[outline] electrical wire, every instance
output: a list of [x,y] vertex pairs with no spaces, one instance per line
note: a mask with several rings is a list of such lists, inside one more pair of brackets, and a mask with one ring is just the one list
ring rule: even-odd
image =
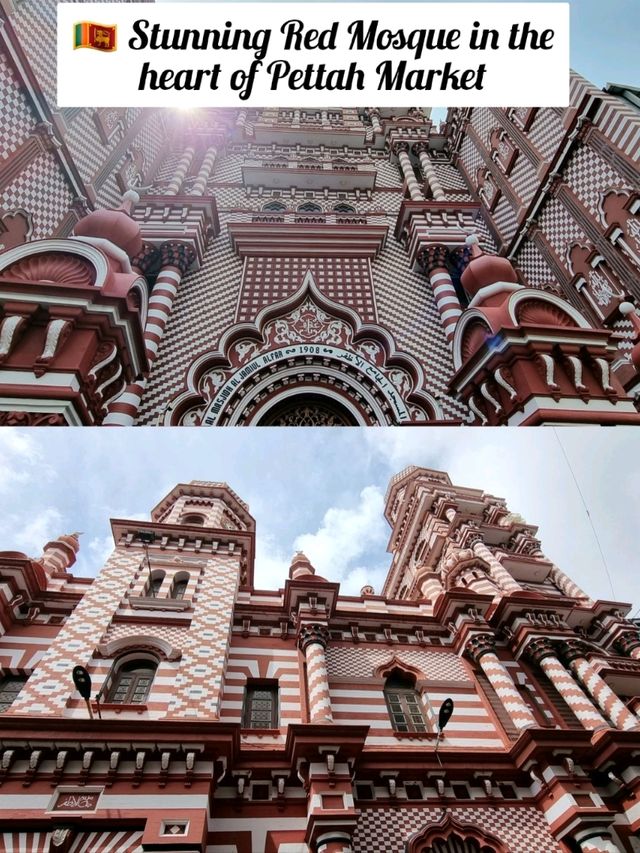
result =
[[616,600],[615,592],[608,566],[602,546],[585,498],[577,479],[570,461],[558,434],[557,428],[553,426],[553,431],[570,472],[577,490],[580,497],[595,539],[612,593],[613,600]]

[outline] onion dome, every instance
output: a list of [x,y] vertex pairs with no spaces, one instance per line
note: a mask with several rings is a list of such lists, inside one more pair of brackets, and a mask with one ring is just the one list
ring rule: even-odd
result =
[[478,238],[474,235],[470,235],[465,241],[471,252],[471,258],[461,277],[461,282],[466,292],[474,297],[482,288],[498,283],[519,283],[516,274],[509,260],[503,257],[485,254],[479,244]]
[[128,190],[123,196],[123,201],[119,208],[112,210],[94,210],[76,224],[74,232],[77,236],[98,238],[108,240],[126,253],[131,258],[140,252],[143,244],[139,226],[132,218],[130,214],[133,207],[139,200],[138,194],[132,190]]

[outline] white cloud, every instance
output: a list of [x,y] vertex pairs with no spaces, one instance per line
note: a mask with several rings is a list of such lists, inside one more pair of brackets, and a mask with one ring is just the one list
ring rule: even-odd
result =
[[46,462],[38,440],[26,431],[9,428],[3,428],[0,432],[0,493],[6,492],[29,483],[45,480],[50,480],[54,474],[52,469]]
[[44,544],[60,535],[61,529],[62,516],[58,510],[52,507],[48,507],[38,512],[26,521],[20,522],[20,518],[16,516],[7,516],[4,520],[1,533],[6,536],[6,530],[11,530],[13,547],[33,557],[39,557],[42,553]]
[[321,525],[315,533],[305,533],[297,537],[294,544],[295,550],[302,550],[310,560],[319,575],[335,580],[344,580],[356,569],[355,563],[361,563],[363,557],[384,547],[389,532],[382,514],[383,506],[383,495],[378,487],[370,485],[362,489],[358,505],[354,508],[332,507],[325,512]]
[[254,584],[255,588],[272,590],[283,587],[288,574],[292,554],[286,555],[280,547],[276,545],[274,537],[268,533],[261,533],[256,538],[256,551]]

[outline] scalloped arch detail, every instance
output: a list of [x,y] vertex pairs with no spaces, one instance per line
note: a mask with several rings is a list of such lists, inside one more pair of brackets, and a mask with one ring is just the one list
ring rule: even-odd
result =
[[518,324],[535,325],[543,325],[567,327],[575,327],[575,321],[567,312],[563,310],[557,305],[544,301],[531,298],[518,303],[515,309],[515,313]]
[[463,823],[448,813],[437,823],[430,823],[409,838],[406,845],[406,853],[508,853],[507,847],[494,835],[476,825]]

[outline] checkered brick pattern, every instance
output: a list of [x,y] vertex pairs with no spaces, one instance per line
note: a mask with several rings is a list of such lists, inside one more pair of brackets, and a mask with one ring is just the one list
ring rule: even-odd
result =
[[[160,640],[165,641],[175,648],[181,649],[188,637],[188,629],[176,626],[152,625],[146,623],[143,630],[145,635],[152,636]],[[114,640],[123,639],[140,636],[141,630],[139,625],[124,623],[117,623],[109,626],[101,640],[101,643],[108,643]]]
[[326,650],[328,677],[370,678],[376,669],[391,660],[394,656],[421,671],[426,679],[450,681],[469,681],[469,675],[462,660],[456,655],[445,652],[435,652],[404,649],[393,650],[363,647],[360,643],[357,647],[337,647],[330,644]]
[[300,286],[307,271],[311,271],[320,290],[330,299],[353,308],[365,322],[376,323],[376,316],[369,264],[366,258],[274,258],[252,257],[247,259],[236,318],[238,322],[253,321],[260,309],[291,296]]
[[182,718],[215,719],[219,717],[224,674],[227,666],[233,608],[239,581],[239,556],[220,556],[207,561],[203,573],[188,637],[182,647],[182,657],[179,671],[175,678],[175,687],[166,717]]
[[[433,165],[438,179],[444,190],[458,190],[465,191],[470,199],[466,183],[458,170],[450,164],[444,164],[437,161],[433,161]],[[456,199],[461,199],[465,197],[461,195],[456,195]]]
[[104,567],[47,650],[39,665],[6,714],[31,714],[62,715],[74,688],[70,676],[70,660],[86,666],[91,659],[98,638],[105,633],[114,613],[121,601],[140,562],[140,551],[129,552],[119,546],[113,553]]
[[3,193],[3,206],[8,209],[22,207],[33,215],[34,228],[32,236],[32,240],[49,238],[72,204],[73,197],[64,177],[52,153],[44,152],[34,160],[28,166]]
[[577,240],[585,240],[586,238],[580,227],[575,221],[570,213],[558,199],[552,198],[546,202],[538,219],[539,226],[561,259],[566,259],[569,245]]
[[[504,842],[510,853],[560,853],[561,848],[551,835],[543,815],[532,807],[511,808],[502,804],[499,808],[482,807],[452,808],[447,810],[461,824],[474,824]],[[406,840],[428,824],[438,822],[444,816],[442,807],[421,806],[417,808],[405,808],[385,809],[363,808],[353,838],[353,853],[404,853]]]
[[57,64],[56,47],[57,43],[56,30],[56,9],[57,3],[52,0],[38,0],[38,2],[28,2],[17,4],[11,16],[11,22],[20,39],[21,45],[28,57],[42,90],[50,107],[56,110],[56,72]]
[[537,147],[545,160],[550,160],[558,147],[559,141],[562,137],[564,132],[562,128],[562,117],[552,110],[548,110],[540,109],[536,114],[529,130],[527,134],[533,145]]
[[107,150],[100,139],[97,128],[90,109],[83,109],[74,117],[65,134],[65,141],[71,153],[84,181],[89,182],[101,166],[107,153]]
[[222,216],[222,232],[210,246],[201,268],[198,272],[186,276],[181,285],[159,349],[156,366],[147,386],[140,410],[139,423],[155,423],[164,409],[166,402],[183,388],[184,376],[193,358],[199,353],[216,349],[220,335],[233,324],[238,296],[238,289],[242,273],[242,261],[230,252],[226,229],[227,216]]
[[32,132],[37,121],[31,110],[28,102],[22,91],[5,55],[0,53],[0,114],[2,118],[2,133],[0,137],[0,159],[7,157],[19,147]]
[[[535,193],[539,188],[540,182],[536,174],[536,169],[529,159],[522,154],[520,154],[509,177],[509,180],[515,192],[524,204],[529,204]],[[496,168],[500,171],[500,166],[496,164]]]
[[545,260],[542,256],[534,243],[530,241],[524,241],[521,245],[518,254],[514,260],[516,264],[521,268],[529,286],[534,287],[538,287],[548,283],[554,283],[554,277]]
[[567,183],[593,215],[599,219],[599,212],[598,208],[601,194],[612,188],[621,188],[626,186],[624,179],[601,158],[598,153],[586,144],[575,151],[564,171],[564,178]]
[[507,241],[514,235],[517,226],[516,213],[508,200],[502,195],[493,213],[493,218],[503,239]]

